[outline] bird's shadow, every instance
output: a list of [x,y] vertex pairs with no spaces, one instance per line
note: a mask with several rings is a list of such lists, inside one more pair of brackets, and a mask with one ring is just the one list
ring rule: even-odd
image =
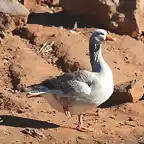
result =
[[44,121],[37,120],[26,118],[20,117],[8,115],[0,115],[0,120],[1,118],[0,123],[0,125],[7,126],[18,127],[25,128],[27,127],[32,128],[36,128],[38,129],[43,128],[47,129],[45,128],[57,128],[61,126],[53,123],[51,123]]

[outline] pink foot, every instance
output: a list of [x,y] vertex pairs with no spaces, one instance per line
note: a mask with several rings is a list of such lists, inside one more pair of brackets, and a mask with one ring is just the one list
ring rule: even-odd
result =
[[77,126],[76,129],[77,130],[81,132],[94,132],[94,129],[92,128],[90,128],[82,126]]
[[70,118],[71,118],[71,113],[69,111],[65,111],[65,115]]

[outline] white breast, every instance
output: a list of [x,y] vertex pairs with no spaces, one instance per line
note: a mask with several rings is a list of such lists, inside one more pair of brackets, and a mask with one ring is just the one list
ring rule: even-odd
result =
[[109,98],[112,94],[114,89],[114,85],[112,76],[106,77],[102,76],[104,77],[99,77],[99,81],[96,81],[93,85],[91,90],[91,94],[93,98],[93,100],[96,104],[100,104],[104,102],[109,99]]

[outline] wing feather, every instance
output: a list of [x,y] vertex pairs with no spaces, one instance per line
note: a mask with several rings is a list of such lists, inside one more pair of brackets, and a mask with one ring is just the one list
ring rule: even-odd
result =
[[44,81],[42,84],[49,88],[58,90],[62,90],[65,94],[72,93],[76,94],[80,93],[83,94],[81,93],[89,94],[90,85],[91,85],[94,79],[95,78],[96,78],[94,74],[91,72],[89,72],[85,70],[79,70],[81,71],[77,71],[70,73],[66,73],[62,75],[58,76],[48,80]]

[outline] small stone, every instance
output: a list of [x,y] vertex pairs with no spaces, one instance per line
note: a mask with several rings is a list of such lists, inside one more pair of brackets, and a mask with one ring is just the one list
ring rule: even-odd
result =
[[55,64],[57,62],[58,58],[56,57],[52,57],[52,63]]
[[116,68],[119,70],[120,70],[120,68]]
[[125,15],[123,13],[119,13],[118,18],[119,23],[120,22],[124,22],[125,20]]
[[106,124],[104,124],[100,126],[105,127],[106,127]]
[[74,29],[73,27],[74,30],[78,28],[77,22],[74,23]]
[[45,139],[45,135],[43,133],[36,129],[29,128],[25,128],[25,129],[21,131],[22,133],[27,134],[35,138],[41,139]]
[[108,135],[110,131],[108,129],[104,129],[103,132],[104,133]]
[[120,125],[123,126],[125,125],[123,121],[119,122]]
[[138,75],[138,73],[135,73],[136,78]]
[[111,21],[109,26],[111,29],[115,29],[119,26],[118,25],[115,21]]
[[56,111],[54,110],[51,112],[54,114],[56,114]]
[[7,64],[8,62],[9,61],[4,59],[4,63]]
[[59,29],[62,30],[63,30],[63,26],[60,26]]
[[56,34],[52,34],[51,37],[56,37]]
[[128,121],[134,121],[134,120],[131,116],[130,118],[129,116]]
[[82,136],[78,136],[77,139],[84,140],[86,140],[86,137]]
[[138,140],[138,144],[144,144],[144,137],[140,137]]
[[89,52],[87,52],[86,55],[89,56]]
[[0,38],[4,39],[5,37],[5,33],[2,31],[0,31]]
[[116,64],[118,63],[114,60],[113,62]]
[[18,113],[20,114],[26,112],[24,110],[20,109],[18,109],[17,112]]
[[51,59],[47,59],[47,61],[50,65],[52,62],[52,60]]
[[134,38],[138,37],[138,32],[137,31],[133,31],[132,34],[133,39]]
[[133,121],[126,121],[125,124],[126,125],[133,127],[136,127],[136,123]]
[[115,120],[115,116],[110,116],[110,118]]

